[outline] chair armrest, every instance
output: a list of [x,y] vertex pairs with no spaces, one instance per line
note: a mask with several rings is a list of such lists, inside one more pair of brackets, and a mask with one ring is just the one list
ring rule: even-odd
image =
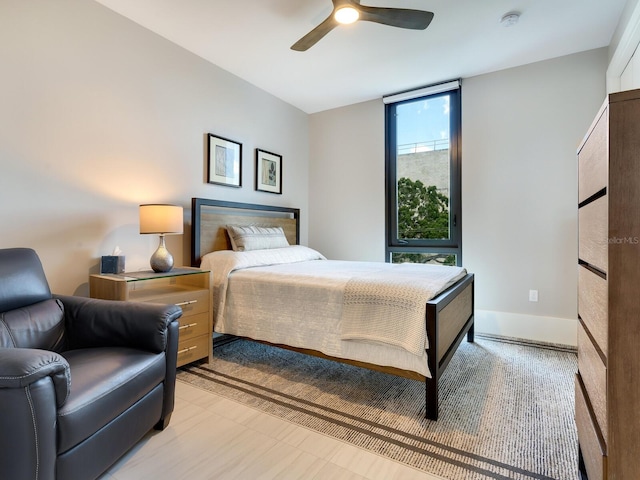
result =
[[182,310],[177,305],[170,305],[95,299],[83,297],[55,295],[63,303],[65,314],[65,327],[69,349],[101,347],[127,347],[140,349],[156,353],[165,351],[167,344],[167,326],[182,315]]
[[69,394],[70,388],[70,368],[68,362],[60,355],[54,352],[44,350],[21,348],[0,348],[0,388],[11,388],[20,389],[35,383],[44,377],[51,377],[55,391],[56,403],[58,408],[64,404]]

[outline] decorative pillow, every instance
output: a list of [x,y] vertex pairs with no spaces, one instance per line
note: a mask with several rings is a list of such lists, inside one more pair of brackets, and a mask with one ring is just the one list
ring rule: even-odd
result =
[[269,249],[287,247],[289,244],[281,227],[264,227],[253,225],[244,226],[234,225],[227,225],[226,228],[234,251],[248,251],[262,249]]

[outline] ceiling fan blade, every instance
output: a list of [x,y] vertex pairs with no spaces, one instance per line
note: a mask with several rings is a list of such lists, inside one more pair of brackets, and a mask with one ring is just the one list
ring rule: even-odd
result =
[[417,10],[393,8],[372,7],[360,5],[358,9],[360,13],[360,20],[368,21],[402,28],[420,30],[426,29],[431,22],[434,16],[432,12]]
[[292,50],[299,51],[306,51],[338,25],[338,22],[334,19],[333,13],[316,27],[290,47]]

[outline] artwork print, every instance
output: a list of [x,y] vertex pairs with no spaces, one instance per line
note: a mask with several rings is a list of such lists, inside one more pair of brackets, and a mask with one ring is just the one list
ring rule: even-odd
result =
[[256,149],[256,190],[265,192],[282,194],[282,156],[274,153],[259,149]]
[[208,175],[207,182],[209,183],[237,187],[241,187],[242,171],[242,144],[213,134],[208,134],[208,150],[207,167]]

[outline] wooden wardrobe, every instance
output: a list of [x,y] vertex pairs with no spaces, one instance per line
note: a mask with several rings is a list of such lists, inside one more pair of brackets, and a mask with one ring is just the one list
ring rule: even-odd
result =
[[578,333],[578,370],[575,387],[575,416],[579,439],[581,473],[591,480],[634,480],[640,478],[640,89],[608,95],[578,151],[579,200]]

